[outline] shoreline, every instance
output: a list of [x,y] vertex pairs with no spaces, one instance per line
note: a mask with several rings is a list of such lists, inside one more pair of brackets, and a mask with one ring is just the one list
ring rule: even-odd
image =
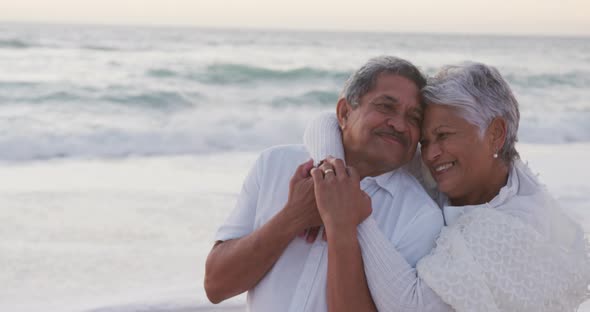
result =
[[[4,311],[171,312],[245,312],[246,295],[241,295],[217,305],[208,303],[202,284],[206,257],[213,243],[213,234],[233,207],[244,177],[256,157],[256,153],[229,154],[127,159],[119,161],[107,160],[79,160],[12,165],[0,164],[4,179],[0,183],[0,218],[4,225],[0,233],[0,261],[6,265],[0,272],[0,284],[12,286],[0,293],[0,310]],[[590,170],[585,164],[590,156],[590,145],[542,145],[518,144],[520,154],[563,207],[582,225],[586,233],[590,233],[590,187],[588,181]],[[590,312],[589,300],[578,311]]]

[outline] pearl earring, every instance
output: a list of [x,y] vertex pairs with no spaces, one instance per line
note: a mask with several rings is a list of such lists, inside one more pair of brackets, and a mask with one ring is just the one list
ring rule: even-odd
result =
[[494,153],[493,156],[494,159],[497,159],[498,157],[498,153]]

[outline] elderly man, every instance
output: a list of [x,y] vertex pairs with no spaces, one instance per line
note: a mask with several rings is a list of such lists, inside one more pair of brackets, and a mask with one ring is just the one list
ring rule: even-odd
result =
[[[344,254],[361,254],[348,251],[363,248],[355,237],[342,237],[330,234],[333,229],[352,225],[339,223],[339,218],[318,211],[314,194],[314,179],[336,179],[344,174],[349,175],[369,197],[360,202],[345,202],[341,205],[365,206],[365,222],[377,223],[379,229],[412,265],[431,250],[443,224],[441,212],[417,181],[400,167],[413,159],[420,133],[422,110],[419,92],[426,81],[414,65],[402,59],[384,56],[371,59],[350,77],[344,87],[336,108],[348,170],[343,163],[333,162],[336,166],[323,166],[323,172],[314,171],[314,178],[309,175],[313,165],[308,153],[302,145],[277,146],[264,151],[254,165],[245,181],[235,209],[217,232],[215,245],[211,251],[206,264],[205,288],[210,301],[217,303],[248,290],[248,306],[250,311],[312,311],[345,310],[358,311],[354,303],[364,306],[373,303],[364,274],[358,273],[362,263],[360,256],[330,266],[329,260]],[[318,239],[310,243],[298,233],[323,224],[328,240]],[[356,300],[341,300],[341,296],[353,293]],[[328,279],[328,274],[338,277],[347,276],[343,279]],[[340,302],[347,302],[347,307],[339,307]]]

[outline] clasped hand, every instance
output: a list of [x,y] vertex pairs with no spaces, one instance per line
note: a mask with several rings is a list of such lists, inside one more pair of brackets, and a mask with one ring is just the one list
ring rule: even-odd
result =
[[372,211],[370,197],[360,189],[360,177],[354,168],[345,166],[342,160],[329,157],[317,168],[313,168],[311,160],[299,166],[290,183],[289,199],[286,208],[295,212],[296,220],[302,227],[301,231],[307,230],[307,242],[313,242],[317,235],[319,226],[324,225],[327,232],[334,236],[341,230],[356,230],[356,226],[369,216]]

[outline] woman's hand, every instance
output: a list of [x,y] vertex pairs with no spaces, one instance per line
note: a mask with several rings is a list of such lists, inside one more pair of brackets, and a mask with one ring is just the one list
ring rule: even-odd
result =
[[310,171],[313,178],[316,202],[320,216],[326,228],[328,234],[341,230],[348,230],[353,229],[371,214],[372,210],[370,197],[360,189],[360,178],[356,170],[351,167],[346,167],[341,159],[328,158],[319,168],[315,168]]

